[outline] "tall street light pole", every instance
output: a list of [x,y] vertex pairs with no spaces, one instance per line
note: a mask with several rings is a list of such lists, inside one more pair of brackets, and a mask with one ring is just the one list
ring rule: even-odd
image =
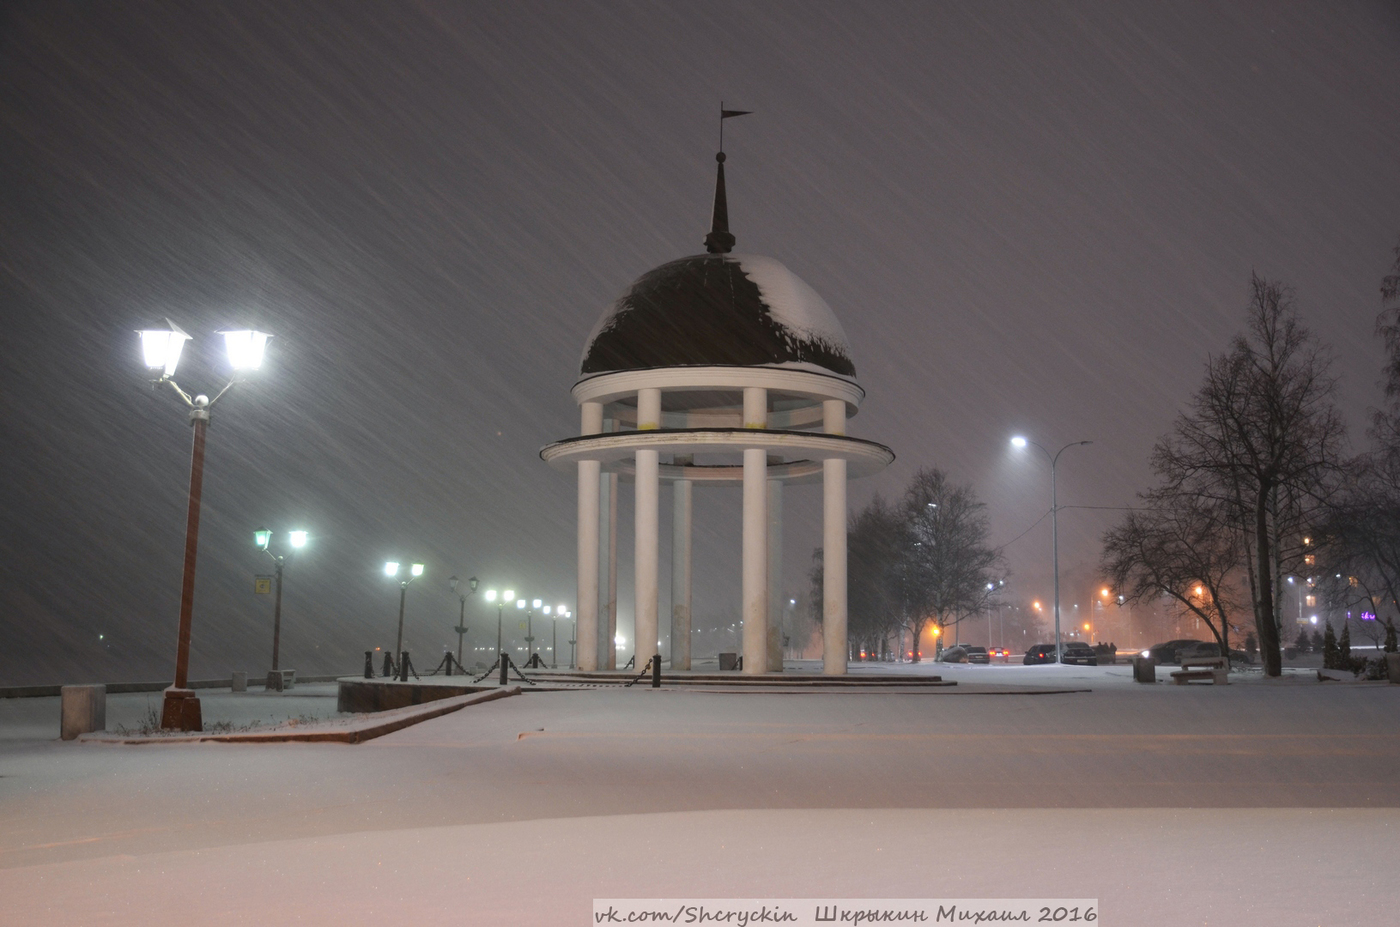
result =
[[[268,547],[274,532],[260,526],[254,533],[255,544],[275,562],[274,628],[271,670],[276,673],[279,669],[280,631],[280,621],[283,578],[286,556],[272,554]],[[301,530],[289,532],[289,541],[292,547],[298,549],[304,547],[308,538],[308,532]]]
[[1067,444],[1052,455],[1046,448],[1021,436],[1011,438],[1012,447],[1023,449],[1028,445],[1033,446],[1042,451],[1050,462],[1052,481],[1052,557],[1054,577],[1055,662],[1061,662],[1061,628],[1058,557],[1057,505],[1057,464],[1059,456],[1070,447],[1090,445],[1091,441],[1078,441]]
[[515,594],[513,590],[507,589],[500,595],[499,600],[496,590],[487,590],[486,595],[487,602],[496,602],[498,610],[498,627],[496,651],[499,657],[503,652],[502,648],[503,644],[502,630],[503,624],[503,607],[515,599]]
[[222,332],[229,361],[234,373],[226,385],[212,399],[202,394],[192,396],[181,388],[173,378],[184,344],[191,337],[167,318],[165,328],[141,330],[139,334],[146,368],[158,374],[153,385],[168,384],[189,410],[189,419],[193,429],[193,439],[180,610],[177,637],[177,653],[174,683],[163,692],[161,727],[166,730],[202,731],[201,705],[188,685],[189,650],[192,631],[192,616],[206,435],[212,407],[237,381],[239,374],[260,368],[269,334],[252,330],[231,330]]
[[[406,597],[406,590],[413,580],[423,575],[425,567],[423,563],[412,563],[410,569],[409,576],[400,582],[400,588],[401,592],[396,641],[394,656],[396,660],[402,661],[402,644]],[[384,574],[391,578],[397,577],[400,571],[400,563],[392,561],[384,563]]]
[[542,600],[537,598],[532,601],[527,611],[527,633],[526,637],[527,645],[527,661],[533,657],[533,643],[534,639],[532,628],[532,618],[534,610],[542,607]]
[[[465,612],[466,594],[457,591],[461,581],[455,575],[449,578],[450,588],[459,596],[460,604],[459,622],[455,630],[459,637],[459,645],[457,653],[457,660],[459,667],[462,666],[463,638],[468,629],[465,625]],[[474,576],[467,580],[470,594],[475,594],[480,581]]]

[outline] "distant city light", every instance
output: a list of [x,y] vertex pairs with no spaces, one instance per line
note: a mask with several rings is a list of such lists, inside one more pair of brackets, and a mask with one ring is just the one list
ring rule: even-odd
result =
[[1367,611],[1363,611],[1360,616],[1360,619],[1364,621],[1372,621],[1376,620],[1376,616],[1374,613]]

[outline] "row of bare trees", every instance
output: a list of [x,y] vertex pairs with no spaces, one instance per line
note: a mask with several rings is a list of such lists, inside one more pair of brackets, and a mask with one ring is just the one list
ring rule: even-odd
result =
[[[913,661],[921,658],[919,642],[930,625],[943,630],[971,616],[985,612],[1003,586],[1006,573],[1000,552],[988,545],[989,524],[984,505],[969,486],[954,484],[941,470],[930,468],[917,471],[898,504],[890,504],[878,495],[852,518],[848,531],[848,639],[862,651],[878,655],[907,631],[912,641]],[[812,603],[821,603],[821,550],[814,554]]]
[[1345,424],[1336,407],[1336,383],[1329,349],[1300,321],[1289,288],[1254,275],[1245,329],[1223,354],[1208,359],[1203,384],[1151,455],[1156,485],[1139,495],[1139,506],[1105,534],[1102,568],[1128,602],[1165,596],[1206,623],[1223,649],[1246,626],[1256,633],[1266,674],[1280,675],[1284,577],[1295,573],[1333,607],[1369,602],[1375,614],[1387,609],[1391,621],[1400,605],[1400,347],[1400,245],[1393,274],[1384,279],[1378,329],[1389,355],[1385,384],[1386,407],[1374,413],[1368,450],[1349,457]]

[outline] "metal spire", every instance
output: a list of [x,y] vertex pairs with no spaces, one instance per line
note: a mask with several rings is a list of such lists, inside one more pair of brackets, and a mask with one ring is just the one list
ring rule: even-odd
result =
[[723,120],[748,114],[752,111],[726,110],[721,100],[720,123],[720,151],[716,154],[717,168],[717,178],[711,230],[704,240],[707,252],[713,254],[725,254],[733,250],[736,240],[729,230],[728,225],[727,202],[724,169],[725,155],[723,149]]

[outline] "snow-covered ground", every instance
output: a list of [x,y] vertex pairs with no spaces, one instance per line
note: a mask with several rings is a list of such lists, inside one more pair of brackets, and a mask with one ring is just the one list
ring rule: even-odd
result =
[[[1316,677],[1215,687],[1141,686],[1118,678],[1128,667],[939,667],[936,671],[969,684],[921,692],[745,692],[640,688],[538,693],[475,706],[358,746],[205,744],[132,746],[63,743],[50,739],[0,738],[0,888],[6,919],[43,924],[247,923],[584,924],[593,897],[1099,897],[1103,924],[1394,924],[1392,875],[1400,864],[1400,686],[1315,682]],[[1094,691],[1055,695],[1015,692],[1015,679],[1083,684]]]
[[[293,719],[308,722],[336,717],[337,687],[334,683],[299,684],[286,692],[265,691],[260,685],[238,694],[226,689],[197,689],[206,730],[222,723],[237,729],[263,730]],[[0,741],[51,739],[57,735],[61,711],[59,697],[0,699]],[[144,726],[158,726],[163,695],[159,692],[110,694],[106,698],[107,731],[139,730]]]

